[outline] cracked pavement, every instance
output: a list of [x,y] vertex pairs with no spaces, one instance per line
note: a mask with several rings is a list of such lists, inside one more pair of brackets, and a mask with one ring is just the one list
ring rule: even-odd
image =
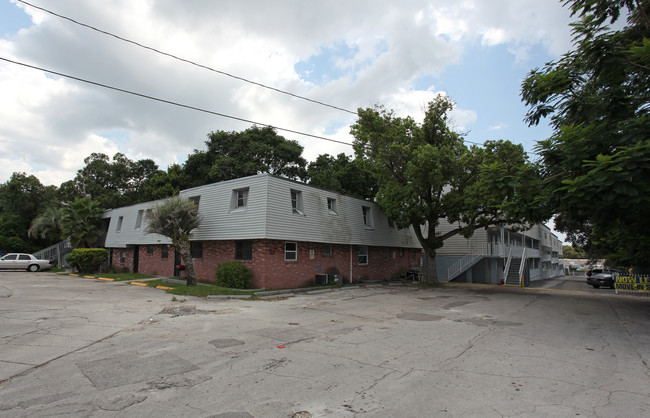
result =
[[364,287],[270,301],[186,299],[180,302],[159,290],[45,273],[1,272],[0,277],[0,417],[44,416],[101,417],[105,416],[288,417],[305,410],[314,417],[525,416],[557,416],[638,417],[650,415],[650,298],[581,292],[471,285],[448,285],[443,288],[421,289],[405,286]]

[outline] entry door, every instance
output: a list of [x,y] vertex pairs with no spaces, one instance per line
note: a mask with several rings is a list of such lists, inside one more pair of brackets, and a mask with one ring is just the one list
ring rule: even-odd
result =
[[133,265],[133,273],[138,273],[139,263],[139,246],[135,246],[134,248]]
[[173,276],[176,277],[180,277],[180,271],[178,267],[179,266],[183,264],[182,262],[182,258],[180,252],[175,250],[174,253],[174,271]]

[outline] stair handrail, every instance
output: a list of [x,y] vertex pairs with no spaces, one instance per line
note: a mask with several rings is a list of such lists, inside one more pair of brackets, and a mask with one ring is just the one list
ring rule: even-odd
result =
[[512,251],[512,248],[510,248],[508,252],[507,260],[504,269],[504,275],[507,277],[512,257],[511,255]]
[[469,254],[464,256],[453,264],[448,268],[448,275],[447,280],[451,280],[454,276],[477,259],[481,257],[481,255]]
[[525,246],[522,253],[522,257],[521,259],[522,261],[520,265],[519,272],[519,276],[520,286],[524,287],[523,274],[526,260],[525,256],[526,250]]

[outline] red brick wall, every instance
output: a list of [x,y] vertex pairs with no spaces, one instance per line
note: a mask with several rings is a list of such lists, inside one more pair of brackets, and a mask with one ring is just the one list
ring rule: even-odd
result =
[[[298,253],[296,261],[285,261],[285,241],[273,240],[253,240],[253,260],[239,260],[249,268],[253,274],[253,288],[277,289],[305,287],[315,284],[315,274],[342,274],[346,283],[350,283],[350,249],[352,253],[352,282],[365,281],[384,281],[394,279],[413,265],[418,264],[420,254],[418,250],[379,247],[368,247],[368,265],[358,265],[358,247],[347,245],[331,245],[331,254],[323,254],[323,245],[319,243],[305,242],[297,242]],[[215,282],[215,271],[218,264],[235,261],[235,241],[203,241],[203,257],[193,259],[196,276],[201,281]],[[170,247],[168,259],[161,259],[162,245],[155,245],[152,254],[147,253],[147,245],[139,247],[139,273],[172,277],[174,269],[174,249]],[[126,267],[132,271],[133,261],[133,249],[113,249],[113,268],[120,269]],[[123,265],[119,263],[119,255],[123,250],[127,253],[127,261]]]
[[[125,248],[123,249],[111,249],[111,267],[116,270],[120,271],[125,270],[123,271],[133,272],[134,248]],[[125,261],[121,263],[121,255],[123,252],[125,255]]]
[[149,246],[146,245],[138,246],[139,250],[139,255],[138,272],[144,274],[157,275],[161,276],[172,277],[174,272],[174,248],[169,245],[168,258],[162,258],[162,251],[163,245],[151,245],[153,252],[149,254]]

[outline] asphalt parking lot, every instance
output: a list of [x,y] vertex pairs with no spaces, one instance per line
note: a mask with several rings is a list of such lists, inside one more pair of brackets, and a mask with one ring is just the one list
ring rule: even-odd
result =
[[302,410],[315,417],[530,416],[567,416],[638,417],[650,415],[650,297],[639,297],[573,290],[506,288],[502,286],[458,285],[424,289],[407,286],[361,287],[271,301],[176,299],[160,290],[45,273],[0,272],[0,417],[70,416],[75,417],[133,416],[242,417],[290,417]]

